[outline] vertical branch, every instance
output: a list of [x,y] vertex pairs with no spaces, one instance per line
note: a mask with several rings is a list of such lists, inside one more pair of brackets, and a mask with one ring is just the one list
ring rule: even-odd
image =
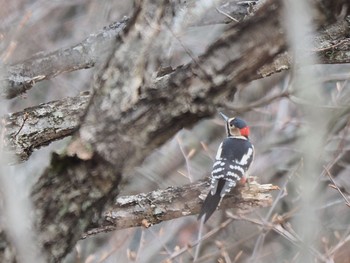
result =
[[300,215],[295,218],[295,227],[302,240],[304,246],[300,248],[293,248],[291,256],[299,254],[298,262],[313,262],[312,253],[315,246],[317,251],[317,240],[314,233],[318,233],[320,224],[318,215],[314,209],[322,197],[317,186],[316,188],[318,178],[321,173],[320,158],[324,146],[323,141],[325,136],[326,126],[328,120],[327,113],[322,111],[322,107],[324,104],[320,83],[315,79],[315,70],[316,58],[309,53],[312,46],[310,38],[306,37],[314,33],[312,12],[314,11],[310,1],[300,0],[294,0],[292,1],[285,1],[285,7],[286,23],[289,41],[295,61],[293,62],[299,67],[294,69],[294,77],[292,84],[297,98],[300,103],[300,109],[306,123],[303,135],[300,139],[297,146],[302,154],[303,166],[303,172],[300,181],[300,185],[294,187],[301,189],[299,202],[300,210]]

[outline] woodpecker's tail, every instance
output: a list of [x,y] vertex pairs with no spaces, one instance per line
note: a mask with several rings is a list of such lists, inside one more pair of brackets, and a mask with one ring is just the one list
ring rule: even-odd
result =
[[210,190],[202,206],[200,213],[198,217],[198,220],[202,218],[204,215],[204,223],[206,222],[215,211],[221,199],[221,191],[225,184],[225,180],[219,180],[216,192],[213,196]]

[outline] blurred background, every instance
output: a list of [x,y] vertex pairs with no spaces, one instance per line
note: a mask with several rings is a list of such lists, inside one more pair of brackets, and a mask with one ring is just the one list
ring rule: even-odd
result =
[[[250,172],[261,183],[270,183],[280,186],[281,190],[274,193],[275,202],[271,208],[253,210],[251,214],[243,216],[241,220],[232,220],[224,226],[220,225],[229,218],[225,211],[217,211],[204,227],[204,234],[214,230],[214,234],[209,238],[203,240],[199,262],[300,262],[294,248],[300,246],[295,224],[302,215],[299,210],[304,161],[300,138],[306,134],[310,136],[313,123],[305,117],[304,104],[294,93],[296,89],[292,79],[300,68],[293,71],[286,71],[239,87],[233,99],[223,101],[221,111],[230,116],[239,116],[245,119],[251,128],[251,140],[255,146],[256,156]],[[320,83],[318,92],[325,102],[318,114],[332,114],[328,119],[322,148],[312,151],[319,164],[320,172],[313,184],[321,200],[313,208],[318,217],[318,227],[313,237],[316,250],[313,255],[317,262],[330,255],[334,262],[350,262],[350,212],[342,193],[347,197],[350,187],[350,146],[349,141],[350,65],[318,65],[312,67],[316,80]],[[131,14],[133,5],[132,1],[92,0],[58,0],[54,1],[32,0],[0,0],[0,62],[6,64],[13,64],[28,58],[39,52],[47,52],[74,45],[102,28]],[[179,132],[168,142],[155,152],[129,175],[124,176],[120,195],[128,195],[146,192],[170,186],[186,184],[209,177],[216,150],[225,135],[224,121],[217,115],[212,119],[207,119]],[[132,228],[95,236],[79,242],[64,262],[190,262],[194,250],[186,246],[197,239],[198,224],[196,216],[188,216],[147,228]],[[9,101],[8,112],[15,112],[30,106],[70,96],[77,96],[82,91],[89,90],[96,67],[59,75],[53,79],[40,82],[26,95]],[[224,22],[223,15],[215,9],[176,37],[169,48],[169,60],[165,64],[175,67],[190,61],[188,50],[195,55],[201,54],[210,42],[219,35],[226,23],[217,23],[215,18]],[[63,150],[69,138],[36,151],[28,161],[12,168],[14,178],[18,183],[18,187],[26,193],[49,162],[50,152]],[[284,227],[279,231],[271,226],[276,222]],[[193,4],[193,1],[184,1],[184,6]],[[248,7],[239,4],[236,9]],[[329,186],[337,184],[339,189]]]

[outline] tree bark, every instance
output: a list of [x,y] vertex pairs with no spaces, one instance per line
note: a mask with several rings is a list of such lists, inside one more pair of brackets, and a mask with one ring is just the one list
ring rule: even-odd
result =
[[[39,53],[32,57],[13,65],[5,66],[0,72],[7,72],[1,77],[0,86],[0,97],[10,99],[18,96],[26,92],[39,82],[46,79],[50,79],[62,73],[94,67],[95,65],[104,61],[119,34],[125,27],[129,17],[114,23],[106,27],[102,30],[91,35],[80,43],[67,48],[61,49],[48,53]],[[334,22],[324,26],[318,30],[319,35],[315,40],[315,49],[309,52],[316,52],[319,63],[330,64],[349,63],[350,59],[349,28],[349,23],[344,20],[336,20],[332,14],[325,6],[321,5],[320,11],[327,10],[328,20]],[[278,58],[270,65],[266,65],[260,70],[255,78],[261,78],[290,68],[290,55],[286,54]],[[247,14],[244,8],[237,8],[231,2],[231,5],[225,5],[225,11],[234,17],[238,17],[241,19]],[[227,23],[226,19],[218,20],[213,20],[207,19],[196,25],[201,25],[211,23]],[[335,5],[330,5],[334,12],[339,11],[340,4]]]
[[[199,120],[213,115],[224,98],[235,95],[237,85],[247,82],[257,77],[257,71],[267,64],[271,63],[288,49],[281,22],[281,0],[266,0],[253,16],[236,25],[228,25],[220,38],[208,48],[204,54],[187,65],[177,68],[171,74],[155,77],[160,61],[164,61],[163,46],[169,38],[169,28],[173,23],[173,15],[176,11],[168,9],[167,2],[160,4],[156,1],[149,0],[140,2],[135,8],[135,12],[118,36],[113,53],[101,69],[95,82],[91,99],[77,135],[87,147],[91,147],[93,154],[90,158],[83,159],[66,155],[59,156],[55,155],[50,166],[42,175],[32,192],[35,208],[36,224],[41,242],[51,262],[59,261],[68,253],[83,234],[90,229],[100,226],[105,219],[102,215],[104,208],[110,206],[118,192],[118,186],[122,174],[127,174],[154,150],[165,142],[181,128],[191,126]],[[0,262],[11,252],[5,247],[0,247]],[[332,17],[327,14],[322,21],[328,21]]]
[[102,61],[106,56],[114,43],[116,37],[125,26],[128,20],[127,17],[119,22],[113,23],[99,32],[92,34],[80,43],[69,48],[61,49],[48,53],[39,53],[32,57],[24,61],[6,67],[0,71],[1,72],[8,72],[1,78],[0,85],[0,96],[9,99],[24,93],[30,89],[38,82],[46,79],[50,79],[62,73],[89,68],[93,67],[97,62]]
[[[152,65],[144,63],[143,56],[149,53],[155,54],[154,49],[161,50],[160,43],[154,43],[158,39],[167,39],[157,29],[170,21],[165,6],[160,6],[154,1],[145,1],[138,7],[122,35],[123,45],[115,47],[115,53],[101,71],[97,80],[93,96],[84,121],[79,131],[83,141],[91,144],[95,152],[93,159],[82,161],[72,157],[62,157],[56,160],[40,179],[33,192],[37,214],[37,225],[41,240],[52,262],[63,258],[83,233],[93,225],[93,218],[100,218],[104,207],[111,205],[116,193],[121,174],[129,173],[132,168],[184,126],[192,125],[201,118],[210,116],[216,111],[215,106],[223,97],[235,92],[235,85],[245,82],[264,64],[270,61],[287,47],[283,35],[280,31],[268,30],[280,24],[278,14],[281,6],[269,2],[252,18],[237,26],[229,26],[220,39],[209,48],[206,54],[184,67],[178,68],[172,74],[154,79],[149,78]],[[150,18],[149,13],[158,14]]]
[[[90,230],[82,236],[83,238],[103,232],[107,232],[125,228],[141,226],[148,227],[169,220],[190,215],[194,215],[199,213],[203,200],[209,192],[209,183],[206,181],[200,181],[195,183],[179,187],[169,187],[164,190],[158,190],[148,193],[143,193],[131,196],[124,196],[118,197],[115,203],[109,210],[104,213],[104,219],[99,227]],[[269,207],[272,203],[272,197],[270,192],[279,188],[270,184],[261,185],[253,181],[247,186],[237,188],[223,199],[218,209],[235,208],[238,214],[246,213],[257,207]]]
[[90,99],[90,95],[86,93],[74,98],[68,98],[58,101],[54,101],[25,109],[25,110],[8,115],[2,118],[2,129],[4,137],[4,150],[6,150],[10,163],[13,164],[20,162],[26,161],[30,156],[34,150],[47,145],[52,142],[73,134],[78,128],[83,115]]

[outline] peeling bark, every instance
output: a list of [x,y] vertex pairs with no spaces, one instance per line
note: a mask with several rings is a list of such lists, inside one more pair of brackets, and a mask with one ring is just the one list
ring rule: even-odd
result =
[[[163,143],[184,126],[191,125],[201,118],[212,115],[216,110],[215,106],[223,97],[235,92],[234,86],[248,80],[251,75],[266,62],[270,61],[285,48],[285,41],[281,32],[267,29],[278,25],[278,5],[269,4],[251,20],[241,24],[237,27],[230,26],[219,41],[210,47],[207,54],[185,67],[178,68],[173,74],[153,79],[147,77],[149,64],[144,64],[144,60],[135,60],[135,51],[140,55],[136,58],[145,58],[141,54],[148,54],[152,48],[159,47],[150,45],[158,37],[157,24],[164,24],[163,18],[167,18],[164,8],[146,1],[137,10],[129,25],[123,33],[123,45],[115,48],[116,52],[106,64],[97,79],[96,86],[86,117],[80,131],[80,136],[91,145],[95,152],[93,159],[82,161],[76,158],[72,164],[71,157],[65,157],[52,163],[52,167],[41,176],[33,193],[36,208],[37,224],[45,251],[49,254],[50,261],[56,261],[63,258],[85,231],[92,227],[91,223],[96,218],[104,218],[91,211],[100,211],[111,203],[115,196],[120,174],[126,173],[143,159],[154,149]],[[91,169],[107,175],[103,177],[103,184],[113,188],[102,188],[97,196],[91,196],[89,189],[99,185],[89,181],[93,179]],[[80,178],[84,178],[82,189],[72,187]],[[143,86],[134,80],[141,80],[144,73]],[[148,12],[158,15],[149,18]],[[63,169],[55,169],[56,164]],[[156,11],[150,12],[153,7]],[[254,58],[260,57],[261,61]]]
[[2,118],[1,130],[5,140],[3,144],[4,148],[9,156],[10,163],[17,163],[27,160],[33,151],[52,142],[73,134],[78,128],[81,120],[80,120],[85,111],[90,98],[90,94],[83,94],[80,96],[41,104],[37,106],[31,107],[19,112],[11,114]]
[[[287,44],[280,21],[281,2],[277,0],[267,0],[252,17],[236,25],[229,25],[219,39],[209,47],[205,54],[187,65],[176,69],[173,73],[160,77],[155,77],[158,61],[162,61],[162,44],[158,39],[165,39],[170,32],[162,29],[162,25],[171,25],[172,16],[166,8],[166,2],[161,5],[156,1],[148,0],[141,3],[117,40],[113,54],[100,71],[87,112],[79,133],[84,142],[91,144],[94,154],[91,159],[85,160],[69,156],[54,156],[50,166],[40,178],[32,193],[35,206],[36,224],[42,244],[51,262],[59,261],[66,255],[85,232],[101,225],[100,219],[105,220],[101,214],[105,206],[110,205],[117,194],[117,188],[122,174],[127,173],[149,155],[149,153],[162,144],[183,127],[192,125],[202,118],[211,116],[216,110],[223,98],[234,95],[236,86],[256,78],[258,70],[263,66],[272,62],[281,54],[286,51]],[[157,217],[148,215],[146,221],[152,223],[157,223]],[[163,215],[162,208],[158,214],[157,208],[152,210],[157,215]],[[112,213],[108,219],[113,221],[117,217]],[[21,128],[21,122],[16,122],[13,127]],[[0,261],[6,256],[0,249]]]
[[128,20],[127,17],[119,22],[114,23],[100,31],[91,35],[80,43],[71,47],[63,49],[60,49],[50,53],[39,53],[32,57],[22,62],[4,68],[0,72],[7,72],[5,76],[2,76],[0,83],[0,96],[8,99],[16,97],[30,89],[38,82],[46,79],[50,79],[62,73],[89,68],[93,67],[98,61],[102,61],[107,55],[120,31],[124,28]]
[[[61,49],[48,53],[39,53],[32,57],[24,61],[3,68],[0,72],[7,72],[0,82],[0,96],[8,99],[13,98],[22,94],[33,87],[36,83],[46,79],[50,79],[62,73],[67,72],[94,67],[97,63],[101,63],[106,57],[106,51],[109,51],[121,31],[126,25],[128,18],[122,20],[114,23],[100,31],[91,35],[80,43],[65,49]],[[349,24],[344,19],[336,21],[333,13],[326,9],[328,7],[320,5],[320,10],[327,10],[328,15],[330,20],[342,24],[338,29],[337,34],[329,34],[329,30],[334,32],[334,25],[325,26],[319,30],[320,35],[330,35],[315,45],[315,50],[309,52],[316,52],[319,59],[319,63],[329,64],[344,63],[349,63],[350,59],[349,28]],[[255,78],[261,78],[290,68],[289,60],[284,57],[277,60],[272,64],[261,69]],[[242,7],[238,8],[231,4],[225,7],[230,15],[242,19],[243,16],[247,14]],[[200,22],[200,25],[211,23],[227,23],[226,19],[218,20],[206,20]],[[338,12],[343,3],[335,5],[331,5],[333,11]],[[324,21],[325,17],[323,17],[320,22]],[[318,42],[319,36],[314,41]]]
[[[83,238],[103,232],[107,232],[125,228],[141,226],[147,227],[169,220],[185,216],[198,214],[200,210],[203,200],[207,194],[209,189],[209,184],[206,180],[191,184],[179,187],[170,187],[164,190],[158,190],[148,193],[129,196],[122,196],[117,198],[116,202],[109,210],[104,213],[104,220],[98,228],[92,229],[83,235]],[[271,205],[272,201],[271,191],[279,189],[271,184],[261,185],[255,182],[251,182],[249,188],[248,186],[236,188],[232,193],[226,196],[222,201],[219,209],[231,208],[235,208],[238,214],[246,213],[257,207],[267,207]]]
[[[100,155],[120,169],[132,168],[153,150],[158,147],[184,126],[189,126],[204,117],[208,117],[215,113],[217,105],[227,96],[232,96],[235,92],[235,86],[250,80],[261,66],[271,61],[286,48],[286,42],[281,31],[271,30],[279,26],[279,5],[268,3],[264,8],[260,8],[254,17],[236,26],[232,25],[227,28],[220,39],[210,46],[205,54],[186,66],[178,68],[174,73],[155,79],[148,80],[146,76],[151,74],[143,64],[143,58],[135,61],[133,55],[136,49],[139,54],[144,47],[149,47],[149,38],[143,35],[148,32],[149,28],[142,28],[144,21],[136,21],[137,25],[123,39],[124,43],[123,47],[117,50],[112,60],[107,63],[108,67],[103,69],[97,82],[99,87],[96,91],[86,117],[87,126],[83,125],[80,131],[82,137],[94,146]],[[93,105],[106,105],[101,108]]]

